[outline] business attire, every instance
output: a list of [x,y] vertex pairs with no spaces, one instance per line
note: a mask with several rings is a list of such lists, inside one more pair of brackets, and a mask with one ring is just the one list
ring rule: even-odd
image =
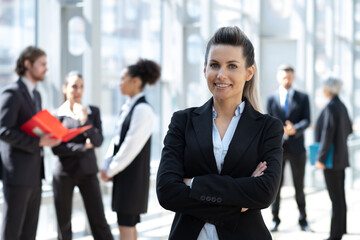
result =
[[[238,107],[222,141],[214,123],[216,116],[213,107],[213,100],[212,98],[202,106],[186,109],[174,113],[164,143],[161,160],[158,171],[156,188],[159,202],[163,207],[176,213],[170,232],[169,239],[223,239],[230,240],[235,239],[262,240],[272,239],[270,234],[264,223],[260,210],[269,206],[276,195],[280,182],[282,154],[281,140],[283,135],[283,129],[281,123],[268,115],[264,115],[254,110],[250,103],[246,100]],[[259,163],[267,161],[267,169],[261,177],[250,177]],[[193,178],[190,188],[183,183],[183,178]],[[241,212],[241,208],[248,208],[247,212]]]
[[331,100],[323,110],[317,120],[315,134],[315,140],[320,143],[320,145],[317,157],[317,161],[324,163],[331,145],[333,143],[334,149],[332,158],[333,162],[333,167],[330,169],[325,169],[324,172],[325,179],[332,205],[332,213],[330,237],[330,240],[341,239],[343,234],[346,233],[346,205],[344,184],[345,178],[345,168],[349,166],[349,161],[347,143],[348,135],[352,133],[352,125],[346,108],[337,95],[331,99]]
[[[112,210],[118,213],[118,225],[133,226],[140,221],[139,214],[147,212],[149,186],[151,137],[155,124],[155,115],[151,107],[147,102],[142,92],[131,98],[123,105],[118,123],[116,132],[118,133],[112,140],[105,157],[103,168],[109,178],[113,178]],[[126,216],[133,217],[137,220],[127,222],[119,221],[119,216]]]
[[2,93],[0,99],[0,137],[1,155],[3,168],[2,172],[4,199],[2,228],[1,239],[10,240],[25,239],[34,240],[36,235],[41,198],[41,180],[44,176],[43,150],[39,145],[40,138],[30,136],[20,130],[21,126],[41,109],[41,98],[39,92],[35,90],[35,85],[31,83],[28,79],[22,77],[16,82],[9,85]]
[[87,106],[88,117],[87,121],[83,124],[76,117],[70,109],[70,103],[67,101],[57,109],[55,116],[61,121],[63,125],[69,129],[91,124],[93,127],[70,140],[52,148],[53,153],[59,157],[55,163],[53,182],[54,199],[58,225],[58,239],[65,240],[72,239],[71,218],[73,193],[75,185],[79,188],[84,204],[92,233],[95,240],[106,240],[113,239],[109,226],[106,221],[99,183],[97,176],[98,170],[94,148],[88,149],[85,148],[86,139],[90,139],[94,147],[99,147],[103,141],[102,129],[99,108],[92,106]]
[[296,130],[296,134],[291,136],[284,136],[283,141],[283,162],[280,187],[275,200],[272,206],[273,221],[278,225],[280,223],[279,212],[281,187],[283,183],[283,174],[286,162],[289,161],[291,166],[293,182],[295,189],[295,196],[300,215],[299,218],[299,223],[302,228],[309,226],[306,219],[306,206],[304,190],[304,180],[306,160],[306,152],[304,144],[304,132],[310,123],[310,113],[309,100],[307,94],[302,93],[291,88],[288,91],[281,86],[277,92],[267,98],[267,111],[270,115],[279,119],[285,127],[286,119],[293,123]]

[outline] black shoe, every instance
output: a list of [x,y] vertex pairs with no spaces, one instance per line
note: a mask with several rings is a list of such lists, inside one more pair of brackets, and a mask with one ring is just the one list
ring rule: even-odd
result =
[[269,230],[271,232],[277,232],[278,231],[278,227],[280,223],[275,221],[273,221],[273,225],[272,226]]
[[304,225],[300,225],[301,230],[307,232],[315,232],[308,226],[310,225],[306,224]]

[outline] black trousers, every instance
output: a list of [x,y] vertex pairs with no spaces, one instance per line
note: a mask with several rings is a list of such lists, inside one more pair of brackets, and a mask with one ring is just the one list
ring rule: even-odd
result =
[[71,240],[72,238],[71,220],[72,204],[73,193],[75,185],[79,188],[84,204],[87,215],[94,240],[109,240],[113,239],[110,229],[105,217],[103,204],[98,179],[95,173],[91,175],[71,177],[73,176],[54,175],[53,184],[54,198],[57,218],[58,226],[58,239],[65,240]]
[[4,183],[3,190],[4,194],[3,213],[3,218],[1,240],[35,240],[38,222],[39,212],[41,200],[41,186],[32,187],[18,186],[9,186]]
[[305,197],[304,190],[304,179],[306,160],[306,153],[296,154],[292,154],[287,151],[286,146],[284,146],[283,160],[282,167],[282,173],[280,187],[275,200],[272,206],[273,221],[280,223],[279,213],[280,203],[280,198],[281,188],[283,184],[284,172],[285,165],[288,160],[290,163],[292,174],[293,183],[295,188],[295,197],[298,208],[300,213],[299,220],[300,225],[307,225],[305,206],[306,207]]
[[342,235],[346,233],[346,221],[347,209],[345,197],[344,183],[345,181],[345,169],[340,170],[326,169],[324,171],[325,180],[330,198],[332,203],[332,214],[331,223],[330,238],[341,239]]

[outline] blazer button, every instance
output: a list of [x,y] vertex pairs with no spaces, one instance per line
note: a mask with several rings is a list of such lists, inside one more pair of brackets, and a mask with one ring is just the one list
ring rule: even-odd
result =
[[210,202],[211,201],[211,197],[209,196],[207,196],[206,199],[206,201]]
[[204,195],[201,195],[200,199],[201,201],[205,201],[205,199],[206,199]]
[[216,199],[217,203],[221,203],[222,202],[222,198],[220,197],[219,197]]
[[217,200],[217,198],[216,197],[212,197],[211,200],[214,204]]

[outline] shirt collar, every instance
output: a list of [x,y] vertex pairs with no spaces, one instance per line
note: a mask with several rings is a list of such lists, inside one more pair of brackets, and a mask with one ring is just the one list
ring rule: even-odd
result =
[[137,100],[145,95],[143,92],[141,92],[137,94],[131,98],[128,99],[126,103],[129,107],[133,106]]
[[[243,113],[245,106],[245,101],[244,101],[240,104],[239,104],[235,110],[235,116],[239,116]],[[213,105],[212,109],[213,119],[216,119],[217,115],[217,113]]]
[[[56,112],[57,116],[61,116],[68,117],[75,119],[77,119],[77,118],[71,110],[70,107],[70,102],[67,100],[60,106]],[[88,106],[84,106],[88,109],[87,110],[88,115],[92,114],[91,113],[91,108]]]
[[25,77],[23,76],[22,75],[21,80],[25,85],[29,92],[31,96],[32,98],[33,96],[33,90],[34,90],[36,86],[37,85],[33,83]]
[[284,86],[279,86],[279,92],[282,96],[283,95],[289,94],[289,96],[293,95],[294,89],[292,87],[289,89],[288,90],[283,87]]

